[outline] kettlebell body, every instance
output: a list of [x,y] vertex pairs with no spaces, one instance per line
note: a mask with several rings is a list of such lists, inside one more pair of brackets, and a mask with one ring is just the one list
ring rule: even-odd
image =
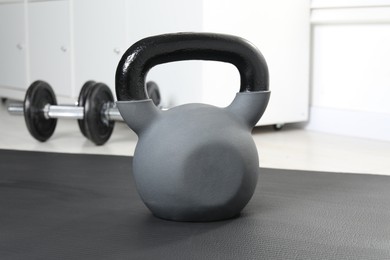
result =
[[[226,219],[237,216],[253,195],[257,182],[259,171],[259,164],[257,150],[250,132],[265,110],[271,93],[267,90],[243,92],[237,94],[231,105],[225,108],[221,108],[205,104],[188,104],[175,107],[163,112],[155,107],[151,100],[143,97],[137,100],[118,101],[117,106],[126,123],[136,132],[139,138],[134,155],[133,164],[133,173],[139,195],[145,204],[155,216],[165,219],[180,221],[210,221]],[[117,93],[123,79],[129,68],[123,74],[123,69],[129,56],[125,54],[117,69]],[[188,37],[188,34],[176,34],[171,36],[178,40]],[[202,37],[206,34],[192,34],[191,37]],[[161,42],[161,36],[157,36],[154,41]],[[183,48],[175,46],[175,50]],[[146,74],[138,76],[144,78]]]

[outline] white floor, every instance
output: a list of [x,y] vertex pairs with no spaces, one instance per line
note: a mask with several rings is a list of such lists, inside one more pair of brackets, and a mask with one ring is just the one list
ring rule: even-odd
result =
[[[309,131],[295,126],[287,126],[280,131],[275,131],[270,127],[256,128],[253,132],[253,136],[259,151],[260,164],[262,167],[306,170],[377,174],[390,175],[390,142],[372,140],[327,134]],[[103,146],[96,146],[81,135],[76,120],[59,120],[54,135],[46,143],[41,143],[32,138],[26,129],[23,117],[8,115],[4,103],[0,107],[0,149],[8,149],[42,151],[73,153],[108,154],[113,155],[133,155],[137,139],[136,135],[123,123],[117,123],[113,134],[109,141]]]

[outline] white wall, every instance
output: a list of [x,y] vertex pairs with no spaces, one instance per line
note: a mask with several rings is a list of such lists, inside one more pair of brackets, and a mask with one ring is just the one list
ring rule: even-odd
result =
[[335,1],[312,1],[312,12],[311,16],[312,28],[312,77],[311,84],[312,90],[309,129],[341,134],[385,140],[390,140],[390,40],[390,1]]

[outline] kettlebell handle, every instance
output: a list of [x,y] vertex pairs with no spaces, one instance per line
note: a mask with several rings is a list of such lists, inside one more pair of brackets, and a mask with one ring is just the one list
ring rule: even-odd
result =
[[256,47],[242,38],[230,35],[207,33],[177,33],[173,34],[166,34],[145,38],[132,45],[125,53],[119,62],[116,73],[116,92],[118,101],[143,100],[149,98],[145,87],[145,79],[149,70],[156,65],[175,61],[192,60],[208,60],[226,62],[230,63],[236,66],[240,74],[241,81],[240,92],[267,91],[269,83],[268,68],[265,59]]

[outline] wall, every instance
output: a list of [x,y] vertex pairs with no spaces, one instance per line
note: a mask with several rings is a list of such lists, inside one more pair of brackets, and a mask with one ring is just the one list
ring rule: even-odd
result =
[[347,135],[384,140],[390,140],[390,39],[390,1],[362,1],[327,1],[313,0],[311,16],[312,32],[312,74],[311,85],[312,89],[311,98],[310,121],[307,127],[309,129]]

